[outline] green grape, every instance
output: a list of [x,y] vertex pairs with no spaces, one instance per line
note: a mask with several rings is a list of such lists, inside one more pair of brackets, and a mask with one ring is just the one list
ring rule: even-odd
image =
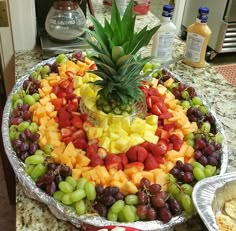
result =
[[25,129],[29,128],[30,123],[28,121],[24,121],[22,122],[17,126],[19,127],[17,127],[19,132],[24,132],[25,130]]
[[110,208],[107,215],[107,219],[110,221],[117,221],[118,219],[118,214],[112,212]]
[[38,127],[37,123],[33,122],[28,126],[30,127],[28,127],[30,131],[34,133],[38,131]]
[[130,205],[130,207],[135,215],[135,221],[138,221],[139,220],[139,216],[137,214],[137,209],[134,205]]
[[174,87],[178,87],[178,83],[177,82],[173,82],[170,86],[169,88],[170,90],[174,88]]
[[126,220],[124,216],[123,209],[119,212],[118,216],[118,220],[121,222],[126,222]]
[[34,70],[31,74],[31,76],[32,78],[37,79],[38,75],[39,74],[35,71]]
[[79,189],[71,193],[70,194],[70,198],[72,202],[76,202],[81,200],[86,197],[86,194],[84,190],[83,189]]
[[156,72],[152,73],[152,77],[155,78],[157,78],[159,74],[159,71],[154,71]]
[[138,196],[136,195],[127,195],[125,198],[125,203],[128,205],[137,205],[139,203],[138,198]]
[[34,180],[36,181],[38,177],[39,177],[45,174],[47,170],[46,166],[40,163],[41,164],[37,164],[33,169],[30,174],[30,175],[33,179]]
[[49,155],[54,149],[54,148],[52,144],[46,144],[43,148],[43,152],[44,150],[45,154]]
[[18,131],[18,126],[16,125],[11,125],[9,129],[11,131]]
[[183,100],[181,104],[184,109],[187,109],[191,106],[189,101],[185,100],[184,101]]
[[45,159],[43,155],[30,155],[32,156],[28,156],[25,160],[25,163],[27,164],[38,165],[36,164],[41,164],[43,163]]
[[186,141],[186,145],[187,143],[188,145],[193,147],[195,143],[194,144],[194,140],[190,139],[187,139]]
[[186,212],[186,213],[191,214],[193,214],[194,210],[194,206],[192,200],[190,196],[186,194],[183,194],[181,197],[181,203],[183,207]]
[[41,70],[40,73],[43,75],[45,75],[49,73],[50,71],[50,67],[48,65],[44,65]]
[[206,106],[202,105],[197,108],[202,112],[203,116],[204,115],[208,112],[208,108]]
[[37,103],[40,99],[40,97],[39,93],[34,93],[32,96],[35,100]]
[[204,172],[207,177],[212,176],[215,174],[217,169],[216,166],[206,165],[204,171]]
[[[9,130],[9,134],[10,140],[16,139],[17,135],[19,132],[16,130]],[[12,126],[14,126],[13,124]],[[15,126],[16,126],[16,125],[15,124]]]
[[67,61],[67,58],[65,54],[61,54],[57,56],[55,62],[59,64],[62,63],[63,63]]
[[17,99],[13,104],[13,108],[16,109],[17,109],[18,104],[23,104],[23,100],[21,99]]
[[194,96],[192,99],[192,103],[195,105],[200,105],[198,106],[203,105],[203,102],[201,98],[197,96]]
[[26,104],[30,105],[30,106],[34,104],[35,104],[36,101],[35,100],[33,96],[31,95],[25,95],[23,99],[23,103]]
[[118,214],[123,208],[125,204],[126,203],[122,200],[119,200],[117,201],[112,205],[111,210],[113,213]]
[[224,136],[222,134],[218,133],[215,135],[215,142],[219,144],[222,144],[224,140]]
[[91,182],[87,182],[84,187],[84,189],[86,193],[87,199],[91,201],[95,200],[96,196],[96,194],[95,185]]
[[35,71],[39,73],[41,72],[42,68],[41,64],[40,66],[37,67]]
[[14,95],[13,93],[12,100],[13,104],[15,101],[19,99],[19,95],[20,94],[16,93]]
[[68,181],[69,185],[70,183],[73,188],[73,190],[76,188],[77,182],[73,177],[69,176],[67,176],[65,180],[67,183]]
[[74,202],[72,201],[71,201],[70,197],[70,193],[63,195],[61,199],[61,202],[66,205],[70,205]]
[[41,150],[39,149],[35,151],[34,155],[43,155],[45,153]]
[[197,167],[202,169],[203,170],[206,168],[201,164],[200,163],[195,161],[195,162],[192,163],[193,168]]
[[182,98],[187,100],[188,98],[189,100],[189,94],[187,90],[185,90],[181,92],[181,94]]
[[144,73],[151,72],[153,67],[153,64],[149,62],[148,62],[144,65],[143,69]]
[[65,193],[61,191],[57,191],[53,194],[53,198],[56,200],[61,202],[62,198],[65,194]]
[[193,140],[194,138],[194,134],[192,133],[188,133],[184,138],[184,140],[188,140],[189,139]]
[[172,174],[168,174],[167,177],[167,181],[170,183],[176,183],[177,181],[176,179]]
[[85,184],[87,183],[87,179],[82,177],[78,179],[77,184],[77,189],[84,189]]
[[208,122],[204,122],[201,127],[201,130],[205,133],[209,133],[211,129],[211,124]]
[[123,209],[122,210],[124,217],[127,222],[134,222],[136,217],[134,212],[130,205],[125,205]]
[[199,167],[195,167],[193,170],[193,174],[196,180],[199,181],[207,177],[205,175],[204,172],[205,167],[204,169],[203,169]]
[[87,211],[87,206],[85,202],[83,201],[85,200],[81,200],[75,203],[75,209],[78,215],[82,215],[86,213]]
[[167,189],[170,194],[175,198],[176,198],[176,196],[180,193],[180,189],[179,188],[176,184],[172,183],[170,185],[169,183]]
[[181,187],[181,189],[183,193],[188,195],[191,196],[192,195],[193,187],[191,185],[187,184],[182,184]]
[[152,63],[153,66],[152,67],[153,71],[154,70],[159,68],[160,70],[161,66],[161,63]]
[[24,169],[27,174],[30,175],[32,171],[35,166],[35,165],[26,164]]
[[61,181],[58,186],[61,191],[67,194],[73,192],[73,188],[68,182],[62,181]]

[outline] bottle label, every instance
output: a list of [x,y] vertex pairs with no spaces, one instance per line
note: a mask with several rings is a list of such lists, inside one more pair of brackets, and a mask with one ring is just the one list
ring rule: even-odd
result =
[[172,55],[172,47],[175,34],[176,33],[170,32],[159,32],[157,36],[157,45],[153,55],[154,55],[155,58],[162,60],[167,60],[171,59]]
[[187,35],[186,48],[184,56],[187,59],[193,62],[199,62],[200,60],[202,48],[204,41],[204,37],[198,34],[189,32],[188,33]]

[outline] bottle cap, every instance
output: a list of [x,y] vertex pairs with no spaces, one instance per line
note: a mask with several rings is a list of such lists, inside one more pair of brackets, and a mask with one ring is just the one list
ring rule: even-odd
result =
[[206,14],[204,15],[209,14],[209,8],[204,6],[203,6],[201,7],[200,7],[198,12],[200,13],[198,14]]
[[170,4],[167,4],[163,6],[163,9],[162,16],[167,17],[172,17],[172,13],[174,9],[174,6]]

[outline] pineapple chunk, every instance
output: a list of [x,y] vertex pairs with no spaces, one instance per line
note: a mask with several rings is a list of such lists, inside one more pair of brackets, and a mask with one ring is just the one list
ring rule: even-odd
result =
[[143,135],[144,130],[146,123],[146,121],[139,118],[134,118],[136,119],[132,122],[131,127],[131,131],[137,133],[141,135]]
[[153,133],[149,131],[145,131],[144,133],[144,137],[143,135],[144,140],[148,141],[148,142],[156,144],[159,139],[159,137],[154,134]]
[[147,116],[145,119],[147,124],[152,125],[157,125],[158,123],[158,116],[156,115],[149,115],[151,116]]
[[103,134],[103,128],[97,127],[89,127],[87,133],[88,140],[94,140],[92,139],[100,138]]

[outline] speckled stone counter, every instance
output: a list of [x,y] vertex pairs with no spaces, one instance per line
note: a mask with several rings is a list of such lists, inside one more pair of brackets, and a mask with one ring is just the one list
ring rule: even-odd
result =
[[[183,51],[185,44],[178,39],[175,39],[174,59],[179,61],[170,65],[170,69],[188,83],[197,89],[208,100],[211,107],[215,111],[225,130],[229,153],[229,162],[227,172],[236,170],[236,98],[236,89],[229,83],[209,65],[204,68],[198,69],[187,66],[182,63],[179,59],[183,53]],[[24,192],[21,185],[17,182],[16,189],[16,213],[17,231],[40,231],[40,230],[44,231],[48,230],[53,231],[59,231],[79,230],[70,224],[70,223],[56,219],[50,212],[46,205],[38,202],[27,197]],[[38,62],[42,61],[41,49],[34,49],[36,50],[25,52],[19,52],[16,56],[16,72],[17,78],[23,75]],[[199,217],[194,217],[187,222],[173,228],[173,230],[182,231],[190,230],[193,231],[207,230],[201,221]],[[159,22],[150,12],[148,15],[138,17],[137,24],[137,29],[138,29],[145,25],[149,25],[153,26]],[[94,5],[96,17],[101,19],[105,13],[105,15],[109,15],[110,11],[110,7],[102,7],[101,1],[96,1]],[[143,55],[149,55],[151,44],[143,50]]]

